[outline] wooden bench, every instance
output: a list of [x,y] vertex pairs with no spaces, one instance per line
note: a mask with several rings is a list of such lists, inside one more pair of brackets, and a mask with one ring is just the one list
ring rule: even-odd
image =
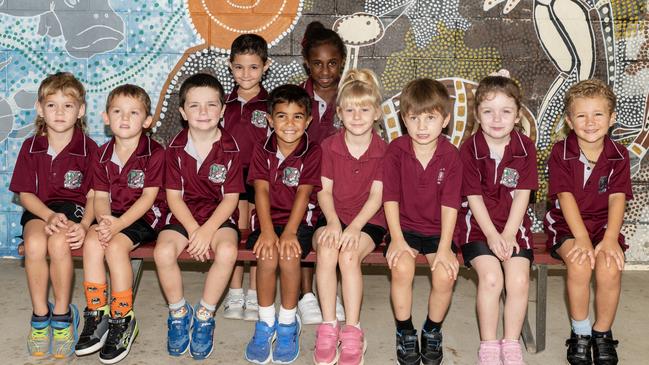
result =
[[[521,334],[528,352],[536,353],[544,350],[546,345],[547,285],[547,279],[548,265],[556,265],[562,262],[551,257],[545,246],[546,234],[533,234],[534,248],[534,262],[532,268],[536,273],[536,296],[535,327],[533,331],[529,319],[529,315],[526,317]],[[143,261],[153,261],[154,244],[143,244],[130,253],[133,275],[133,292],[135,297],[143,271]],[[383,255],[383,246],[380,245],[362,261],[364,265],[388,265]],[[249,232],[242,232],[242,238],[239,248],[238,261],[255,261],[256,259],[252,251],[245,248],[245,241]],[[416,262],[419,266],[429,265],[424,255],[418,255]],[[303,262],[316,262],[316,252],[310,252]],[[179,257],[179,261],[193,261],[189,254],[183,252]],[[82,249],[72,251],[73,257],[82,257]],[[457,260],[464,263],[460,253]]]

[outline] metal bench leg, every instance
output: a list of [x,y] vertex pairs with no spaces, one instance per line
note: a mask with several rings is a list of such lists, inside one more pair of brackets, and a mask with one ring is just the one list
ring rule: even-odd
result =
[[134,301],[137,293],[143,270],[143,259],[139,258],[131,258],[131,263],[133,274],[133,283],[132,287],[133,297],[133,301]]
[[545,348],[546,323],[547,291],[547,265],[534,265],[537,272],[536,289],[537,300],[536,307],[536,329],[535,334],[532,330],[529,320],[529,316],[526,314],[522,330],[522,335],[526,348],[529,353],[536,353],[544,350]]

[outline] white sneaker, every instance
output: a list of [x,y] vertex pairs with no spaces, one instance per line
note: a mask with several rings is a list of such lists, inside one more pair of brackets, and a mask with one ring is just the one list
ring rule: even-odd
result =
[[345,312],[342,300],[338,295],[336,298],[336,316],[338,321],[341,322],[345,322]]
[[302,320],[302,323],[307,325],[314,324],[320,324],[323,320],[318,300],[313,293],[306,293],[298,303],[298,307],[300,316]]
[[243,314],[243,319],[247,321],[259,321],[258,306],[257,296],[255,293],[254,295],[250,294],[246,294],[245,299],[245,308]]
[[244,319],[244,294],[234,294],[229,291],[225,298],[223,303],[224,311],[224,318],[231,319]]

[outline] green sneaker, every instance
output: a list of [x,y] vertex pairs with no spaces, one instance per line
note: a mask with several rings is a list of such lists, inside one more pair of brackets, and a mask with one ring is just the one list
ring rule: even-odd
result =
[[50,334],[51,330],[50,325],[50,320],[43,322],[31,322],[31,329],[27,339],[27,343],[28,351],[31,356],[38,357],[43,357],[47,356],[50,352],[51,338]]
[[52,320],[51,322],[52,334],[52,351],[54,358],[61,359],[71,356],[74,352],[76,344],[78,340],[78,335],[79,313],[77,308],[74,304],[70,304],[71,322],[56,321]]

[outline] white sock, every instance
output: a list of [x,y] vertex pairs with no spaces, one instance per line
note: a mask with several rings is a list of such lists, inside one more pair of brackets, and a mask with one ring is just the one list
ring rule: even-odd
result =
[[244,292],[243,293],[243,288],[239,288],[235,289],[234,288],[230,288],[228,292],[229,295],[238,295],[243,296]]
[[266,323],[269,327],[270,327],[274,326],[275,322],[275,307],[276,306],[272,305],[266,307],[260,306],[258,311],[259,315],[259,320]]
[[337,328],[338,324],[338,321],[336,320],[332,321],[323,321],[322,324],[328,324],[335,328]]
[[289,324],[293,324],[296,320],[297,306],[292,309],[286,309],[282,306],[280,304],[280,309],[278,319],[279,323],[288,325]]
[[186,303],[186,302],[185,298],[182,298],[181,300],[176,303],[170,303],[168,306],[170,311],[176,311],[184,307]]
[[252,297],[257,298],[257,291],[253,289],[248,289],[246,295],[248,297]]

